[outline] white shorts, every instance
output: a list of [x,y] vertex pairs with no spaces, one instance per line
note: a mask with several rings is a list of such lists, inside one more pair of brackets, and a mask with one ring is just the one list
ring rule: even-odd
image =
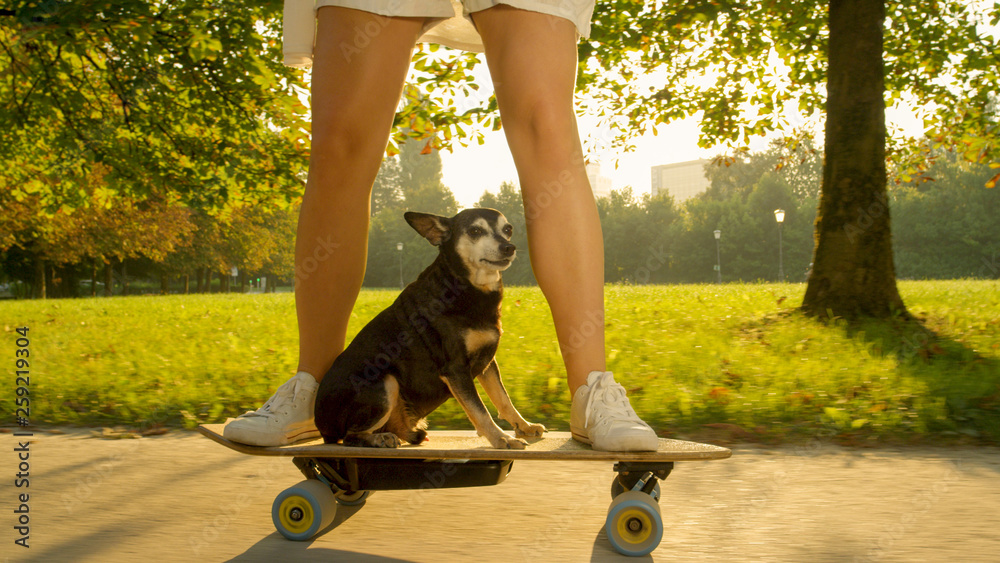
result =
[[419,41],[437,43],[453,48],[476,52],[484,52],[482,41],[472,22],[470,14],[502,4],[525,10],[546,14],[567,19],[575,25],[579,37],[589,38],[591,20],[596,0],[323,0],[296,0],[285,0],[285,65],[307,67],[311,65],[312,48],[308,48],[307,27],[315,32],[314,18],[307,24],[304,12],[311,4],[314,10],[324,6],[336,6],[355,9],[390,17],[424,17],[429,18]]

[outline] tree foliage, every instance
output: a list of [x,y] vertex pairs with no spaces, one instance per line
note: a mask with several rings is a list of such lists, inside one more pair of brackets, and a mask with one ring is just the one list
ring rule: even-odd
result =
[[[827,73],[828,3],[803,0],[770,0],[759,2],[645,2],[620,0],[598,3],[590,41],[582,43],[579,82],[590,96],[589,106],[619,132],[618,143],[624,145],[636,132],[655,131],[659,125],[695,115],[701,122],[700,146],[710,147],[727,142],[735,147],[770,131],[791,129],[785,118],[787,110],[807,116],[824,111]],[[1000,146],[996,141],[996,117],[991,105],[1000,66],[995,40],[981,31],[983,24],[1000,24],[1000,4],[948,0],[922,3],[886,2],[885,65],[887,101],[905,101],[917,109],[934,144],[958,149],[969,162],[1000,161]],[[922,172],[924,154],[917,142],[899,143],[895,156],[911,176]]]
[[47,211],[83,206],[87,197],[77,186],[96,162],[110,171],[106,188],[116,193],[147,194],[168,189],[188,203],[218,212],[224,205],[267,200],[289,201],[302,187],[298,178],[308,153],[306,108],[300,100],[301,80],[294,70],[281,66],[277,12],[280,2],[94,0],[70,1],[20,1],[0,19],[0,155],[7,164],[0,179],[16,197],[39,193]]

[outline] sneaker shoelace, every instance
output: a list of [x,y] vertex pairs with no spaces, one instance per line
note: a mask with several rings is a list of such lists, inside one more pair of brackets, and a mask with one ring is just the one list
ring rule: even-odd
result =
[[[591,387],[586,409],[585,425],[589,426],[592,415],[597,414],[595,422],[599,424],[617,420],[622,420],[645,425],[632,408],[623,386],[615,381],[609,371]],[[597,402],[601,404],[601,408],[594,408]]]
[[264,405],[255,411],[248,411],[241,416],[246,417],[260,416],[263,417],[273,417],[277,415],[282,407],[294,400],[297,390],[299,379],[295,378],[280,386]]

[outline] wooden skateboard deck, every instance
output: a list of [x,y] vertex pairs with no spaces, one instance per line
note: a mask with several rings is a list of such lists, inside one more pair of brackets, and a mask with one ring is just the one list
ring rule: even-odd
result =
[[663,462],[712,460],[729,458],[732,451],[723,447],[694,442],[661,438],[658,452],[616,452],[598,451],[573,439],[569,432],[546,432],[542,438],[527,438],[528,446],[523,450],[493,449],[485,438],[477,436],[476,431],[428,431],[428,440],[420,445],[407,445],[397,448],[374,448],[345,446],[337,444],[324,444],[321,439],[284,446],[272,447],[251,446],[231,441],[221,436],[225,424],[207,424],[198,427],[198,431],[209,438],[235,451],[249,455],[327,458],[473,459],[504,460],[549,460]]

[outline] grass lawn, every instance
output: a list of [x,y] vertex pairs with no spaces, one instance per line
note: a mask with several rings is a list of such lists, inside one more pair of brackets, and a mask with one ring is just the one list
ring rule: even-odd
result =
[[[839,322],[824,325],[797,314],[805,284],[752,284],[606,287],[608,367],[627,388],[637,411],[664,436],[774,441],[828,437],[844,443],[955,441],[1000,442],[1000,282],[960,281],[899,282],[908,309],[937,335],[929,337],[913,323],[895,322],[854,326]],[[0,302],[5,354],[13,362],[17,327],[29,327],[31,422],[39,426],[61,424],[190,427],[202,422],[218,422],[257,406],[294,372],[298,344],[292,294],[229,294]],[[538,288],[506,288],[499,365],[514,403],[528,419],[558,430],[568,429],[569,397],[549,311]],[[396,290],[365,290],[359,298],[350,327],[351,335],[396,297]],[[472,428],[456,403],[451,400],[428,418],[432,428]],[[14,375],[6,393],[0,394],[0,409],[4,424],[14,423]]]

